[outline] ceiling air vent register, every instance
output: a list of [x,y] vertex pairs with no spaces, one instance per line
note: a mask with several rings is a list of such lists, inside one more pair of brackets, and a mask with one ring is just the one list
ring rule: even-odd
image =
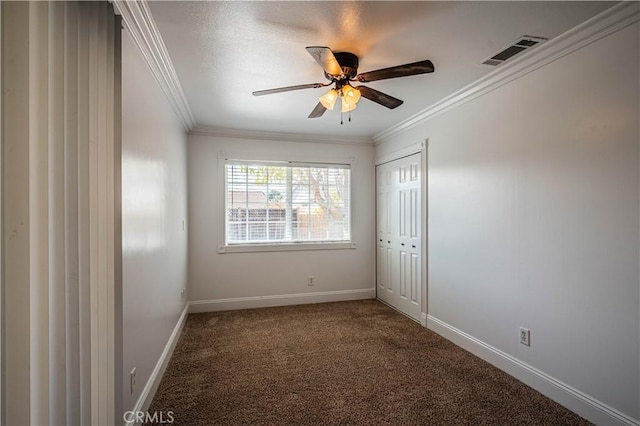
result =
[[482,62],[482,64],[496,66],[533,47],[547,40],[547,38],[534,36],[523,36],[498,53]]

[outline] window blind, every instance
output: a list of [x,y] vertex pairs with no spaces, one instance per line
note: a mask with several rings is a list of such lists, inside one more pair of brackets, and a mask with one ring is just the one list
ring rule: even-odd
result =
[[304,242],[344,242],[351,240],[350,217],[350,166],[341,164],[252,162],[236,161],[227,161],[225,165],[225,220],[226,244],[268,244]]

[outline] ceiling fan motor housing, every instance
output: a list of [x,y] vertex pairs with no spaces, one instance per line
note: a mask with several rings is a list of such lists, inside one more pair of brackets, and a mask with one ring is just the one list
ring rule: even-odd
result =
[[[349,52],[334,52],[335,57],[341,67],[344,74],[348,79],[353,79],[357,74],[357,72],[359,61],[358,57],[354,54]],[[328,80],[333,81],[335,80],[335,77],[330,75],[325,72],[325,76]]]

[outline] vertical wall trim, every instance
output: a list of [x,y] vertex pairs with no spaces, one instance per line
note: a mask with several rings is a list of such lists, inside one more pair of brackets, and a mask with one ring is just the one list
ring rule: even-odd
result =
[[116,22],[111,6],[104,3],[92,3],[87,6],[92,17],[89,33],[89,69],[90,73],[89,92],[89,195],[89,225],[91,249],[89,254],[90,272],[91,337],[92,399],[91,422],[97,424],[115,424],[122,413],[116,414],[116,403],[121,397],[121,389],[116,389],[116,340],[122,337],[115,335],[116,312],[122,301],[116,300],[118,281],[116,274],[116,218],[118,214],[115,210],[115,174],[119,167],[120,158],[115,155],[119,150],[115,137],[116,119],[114,77],[115,55],[121,54],[116,49],[115,31],[121,31],[115,28]]
[[120,27],[111,5],[105,2],[2,2],[2,21],[2,219],[2,340],[2,424],[115,424],[121,422],[121,325],[120,208],[119,198],[120,148]]
[[[4,310],[3,306],[4,302],[4,258],[3,254],[4,240],[4,226],[1,225],[4,223],[4,202],[3,179],[3,160],[4,138],[3,125],[2,102],[0,102],[0,425],[6,424],[5,420],[4,411],[5,402],[4,395],[4,379],[5,375],[4,354],[4,325],[3,314]],[[3,90],[2,79],[2,43],[3,39],[2,28],[3,5],[0,3],[0,94]]]
[[81,4],[78,6],[77,75],[77,160],[78,200],[77,204],[78,218],[78,308],[79,312],[78,323],[79,352],[80,410],[80,424],[91,424],[92,399],[91,384],[92,367],[91,362],[91,330],[90,323],[91,311],[89,282],[91,278],[89,263],[89,253],[91,249],[89,224],[90,220],[89,201],[89,106],[89,60],[89,20],[79,18],[87,13],[86,7]]
[[79,275],[79,248],[78,179],[78,43],[78,4],[73,2],[64,2],[64,9],[64,148],[64,242],[66,255],[65,262],[65,304],[67,312],[64,325],[66,337],[65,347],[66,359],[66,424],[82,424],[80,417],[81,394],[80,387],[80,350],[79,327],[80,322],[79,293],[80,286]]
[[[30,318],[30,300],[29,287],[24,284],[29,282],[29,148],[25,141],[29,141],[29,77],[27,72],[29,65],[29,57],[26,53],[29,48],[29,2],[2,2],[3,12],[2,62],[3,162],[3,189],[4,205],[3,218],[4,240],[3,293],[4,359],[5,367],[3,378],[5,404],[3,410],[5,424],[31,424],[30,413],[30,343],[29,338]],[[14,90],[8,91],[8,86]]]
[[111,56],[113,60],[112,86],[113,96],[113,160],[114,168],[113,185],[113,196],[114,228],[112,233],[114,240],[114,263],[113,267],[114,273],[114,306],[113,311],[114,319],[113,323],[114,331],[114,352],[115,356],[114,367],[114,391],[115,399],[114,403],[115,419],[118,423],[123,412],[123,399],[121,394],[123,387],[123,338],[123,278],[122,223],[122,184],[121,180],[122,170],[122,120],[121,71],[122,67],[121,58],[122,26],[121,17],[112,15],[115,22],[110,27],[113,32],[113,52]]
[[29,21],[27,26],[29,33],[29,63],[27,72],[29,76],[29,116],[26,124],[29,128],[29,148],[27,173],[29,173],[29,227],[30,279],[31,283],[30,302],[30,319],[31,369],[30,382],[31,390],[31,421],[34,425],[47,423],[49,419],[50,374],[49,316],[50,312],[49,299],[49,216],[48,212],[49,176],[48,141],[49,123],[48,116],[49,76],[48,72],[49,30],[49,5],[43,2],[29,3]]
[[65,222],[64,211],[65,191],[64,112],[64,91],[65,87],[64,58],[65,49],[64,42],[64,2],[50,2],[48,6],[48,65],[43,67],[48,73],[48,168],[49,184],[48,190],[49,202],[48,210],[49,230],[48,240],[49,250],[49,367],[49,424],[66,424],[66,401],[67,397],[66,384],[67,371],[66,366],[66,321],[67,311],[65,301],[65,259],[70,258],[70,254],[66,253],[65,240]]
[[428,233],[429,229],[428,222],[428,209],[429,205],[428,200],[428,154],[429,140],[425,139],[421,144],[422,180],[421,184],[422,198],[422,204],[421,208],[422,216],[422,229],[421,240],[422,248],[421,252],[422,272],[421,282],[422,288],[421,300],[422,306],[422,311],[420,320],[422,325],[426,327],[429,310],[428,299],[429,274],[428,251]]

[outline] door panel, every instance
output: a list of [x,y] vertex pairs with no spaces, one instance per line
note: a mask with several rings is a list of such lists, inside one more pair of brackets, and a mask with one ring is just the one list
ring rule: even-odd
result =
[[378,287],[383,289],[386,287],[386,283],[387,271],[386,273],[387,263],[385,258],[386,256],[386,247],[378,245],[377,268],[377,281]]
[[419,238],[418,228],[420,224],[419,221],[420,220],[418,212],[419,206],[419,194],[417,189],[412,189],[410,193],[410,207],[409,211],[410,215],[409,221],[410,223],[410,238]]
[[411,257],[411,303],[418,304],[420,299],[419,297],[418,290],[420,286],[420,277],[421,277],[419,265],[420,265],[420,260],[418,255],[412,252]]
[[385,266],[386,271],[387,291],[391,293],[394,291],[394,284],[392,278],[392,272],[393,268],[392,261],[392,248],[387,247],[385,251],[385,258],[386,268]]
[[399,235],[403,237],[406,236],[406,221],[407,217],[406,216],[406,191],[400,191],[399,194]]
[[406,299],[407,289],[407,275],[406,271],[407,259],[407,251],[400,251],[399,268],[400,269],[399,273],[399,277],[400,287],[399,289],[401,298]]
[[421,256],[422,215],[421,208],[422,183],[421,174],[421,158],[419,153],[377,167],[377,224],[378,264],[377,269],[378,297],[395,308],[415,319],[420,320],[421,310],[421,289],[422,285]]

